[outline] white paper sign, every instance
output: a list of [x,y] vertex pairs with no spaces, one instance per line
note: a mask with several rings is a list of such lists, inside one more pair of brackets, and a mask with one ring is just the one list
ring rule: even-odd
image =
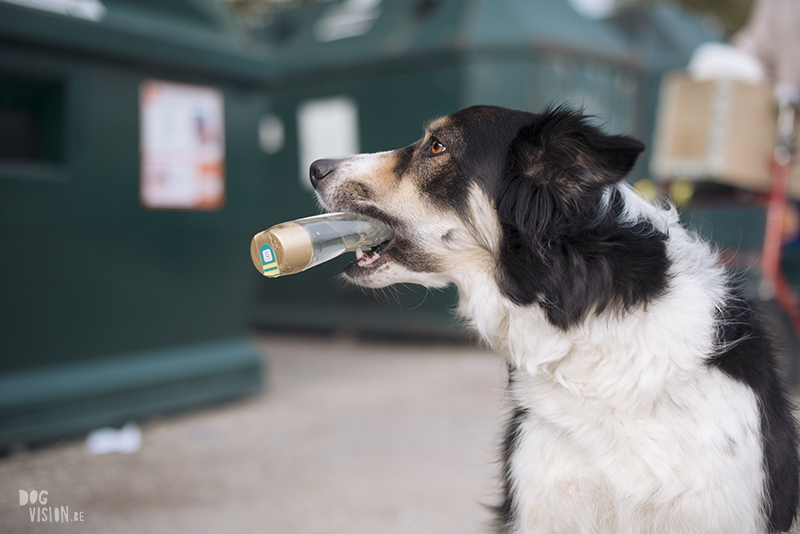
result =
[[298,108],[299,150],[300,180],[303,187],[310,190],[309,167],[317,159],[351,155],[359,152],[359,133],[357,104],[353,99],[346,97],[333,98],[307,101]]
[[217,88],[148,80],[140,85],[140,202],[147,209],[214,210],[221,208],[225,200],[225,165],[224,96]]

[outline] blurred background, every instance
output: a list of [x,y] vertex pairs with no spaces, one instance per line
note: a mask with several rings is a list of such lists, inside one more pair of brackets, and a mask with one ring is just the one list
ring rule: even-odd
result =
[[[609,132],[631,134],[649,145],[629,179],[645,198],[672,197],[686,222],[716,244],[749,293],[762,301],[786,345],[786,379],[795,385],[798,314],[794,291],[800,283],[800,221],[792,187],[775,190],[772,148],[794,139],[776,137],[777,110],[771,76],[698,75],[689,68],[702,45],[734,43],[752,21],[752,0],[0,0],[0,478],[0,531],[135,531],[406,532],[478,531],[486,513],[477,501],[492,502],[493,443],[502,409],[502,364],[480,349],[452,316],[456,290],[433,292],[410,286],[374,293],[346,285],[336,276],[351,258],[339,258],[300,275],[265,280],[251,265],[250,237],[273,224],[319,213],[308,179],[308,165],[317,158],[398,148],[416,141],[426,121],[473,104],[492,104],[533,111],[566,101],[581,107]],[[94,522],[59,524],[27,518],[34,494],[48,487],[52,505],[80,506]],[[90,431],[129,423],[133,455],[95,456],[83,440]],[[385,491],[390,479],[407,475],[408,492]],[[413,515],[420,484],[432,495]],[[778,205],[777,239],[765,224]],[[465,510],[452,503],[463,498],[476,506]],[[389,413],[407,425],[389,425]],[[777,268],[762,268],[766,256]],[[379,494],[387,500],[367,506]]]

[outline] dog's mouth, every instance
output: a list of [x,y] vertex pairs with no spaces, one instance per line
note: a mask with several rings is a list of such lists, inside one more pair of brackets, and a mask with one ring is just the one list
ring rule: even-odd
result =
[[387,261],[386,254],[394,242],[394,237],[369,250],[356,249],[356,260],[352,262],[345,267],[345,273],[351,276],[357,276],[365,274],[372,270],[376,269]]
[[389,226],[394,232],[394,236],[389,239],[370,249],[364,248],[355,249],[356,260],[350,263],[345,267],[344,272],[347,275],[354,278],[367,275],[371,272],[377,269],[388,261],[387,255],[394,245],[396,241],[398,233],[398,224],[389,217],[375,209],[365,209],[358,212],[378,220]]

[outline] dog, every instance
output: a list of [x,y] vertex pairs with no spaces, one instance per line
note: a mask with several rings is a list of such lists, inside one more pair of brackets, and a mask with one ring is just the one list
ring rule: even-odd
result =
[[712,247],[681,226],[675,207],[644,202],[625,181],[645,145],[628,136],[606,134],[580,111],[560,105],[537,114],[491,106],[473,106],[428,123],[422,140],[399,150],[314,161],[309,177],[324,210],[361,213],[387,223],[396,235],[345,267],[344,276],[359,286],[378,287],[407,282],[437,289],[454,283],[459,293],[458,314],[508,361],[510,417],[502,443],[502,500],[495,509],[498,533],[760,533],[788,531],[795,520],[798,498],[797,433],[770,339],[756,312],[730,279]]

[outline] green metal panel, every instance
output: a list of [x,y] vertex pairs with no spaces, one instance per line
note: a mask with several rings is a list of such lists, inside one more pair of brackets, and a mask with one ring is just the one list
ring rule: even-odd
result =
[[491,50],[519,50],[532,49],[545,50],[566,55],[577,55],[596,58],[609,62],[634,64],[638,62],[637,54],[628,41],[626,36],[611,25],[585,18],[575,11],[567,0],[476,0],[462,2],[463,15],[462,42],[467,42],[472,51]]
[[[13,120],[31,116],[44,142],[24,158],[0,157],[0,319],[0,383],[8,386],[0,397],[0,449],[18,442],[42,440],[86,430],[89,425],[109,424],[252,393],[261,382],[261,354],[245,342],[258,275],[248,257],[249,240],[263,223],[263,208],[275,193],[268,160],[258,144],[258,120],[273,107],[266,83],[273,69],[239,44],[240,40],[209,3],[173,2],[107,2],[108,15],[99,24],[0,3],[0,110]],[[156,211],[144,209],[139,202],[139,87],[148,78],[217,88],[224,97],[226,153],[226,187],[224,207],[216,211]],[[110,392],[102,389],[108,380],[118,385]],[[46,390],[57,396],[42,400]],[[15,384],[26,384],[26,396]]]
[[[76,106],[72,108],[69,128],[81,143],[52,176],[30,180],[13,172],[19,165],[0,170],[0,222],[6,230],[0,237],[3,249],[12,259],[2,265],[6,306],[13,304],[14,329],[3,329],[0,338],[7,354],[0,369],[108,354],[120,345],[132,350],[246,333],[246,302],[258,273],[252,271],[246,251],[252,228],[261,223],[261,200],[269,196],[270,181],[266,179],[266,159],[257,146],[257,119],[266,109],[266,97],[209,80],[205,81],[225,90],[228,140],[227,198],[224,208],[215,212],[145,211],[138,201],[138,88],[148,74],[163,77],[166,73],[100,66],[79,60],[59,61],[51,73],[70,71],[62,80]],[[40,76],[48,71],[39,68],[29,76]]]
[[702,238],[710,241],[716,247],[732,250],[755,250],[761,247],[765,225],[765,210],[761,207],[743,207],[719,205],[712,207],[691,207],[681,212],[681,220],[684,225],[692,229]]
[[529,60],[525,58],[514,58],[492,59],[478,59],[471,61],[464,66],[465,80],[463,87],[462,99],[464,106],[492,104],[517,109],[536,109],[530,100],[529,79]]
[[118,64],[125,63],[146,66],[166,66],[173,72],[192,73],[203,72],[212,73],[216,78],[225,77],[241,80],[268,82],[274,79],[276,73],[272,65],[263,61],[263,54],[258,47],[249,47],[222,10],[213,1],[173,0],[113,0],[103,2],[107,9],[104,16],[96,22],[0,2],[0,35],[4,42],[34,45],[38,47],[48,47],[51,55],[66,52],[77,53],[84,57],[104,58]]
[[128,421],[165,414],[231,400],[258,392],[261,386],[259,358],[254,358],[255,349],[246,342],[239,340],[225,341],[135,353],[126,353],[94,360],[77,362],[71,361],[58,365],[28,368],[0,374],[0,450],[13,449],[23,444],[42,443],[53,439],[78,435],[102,426],[123,424]]

